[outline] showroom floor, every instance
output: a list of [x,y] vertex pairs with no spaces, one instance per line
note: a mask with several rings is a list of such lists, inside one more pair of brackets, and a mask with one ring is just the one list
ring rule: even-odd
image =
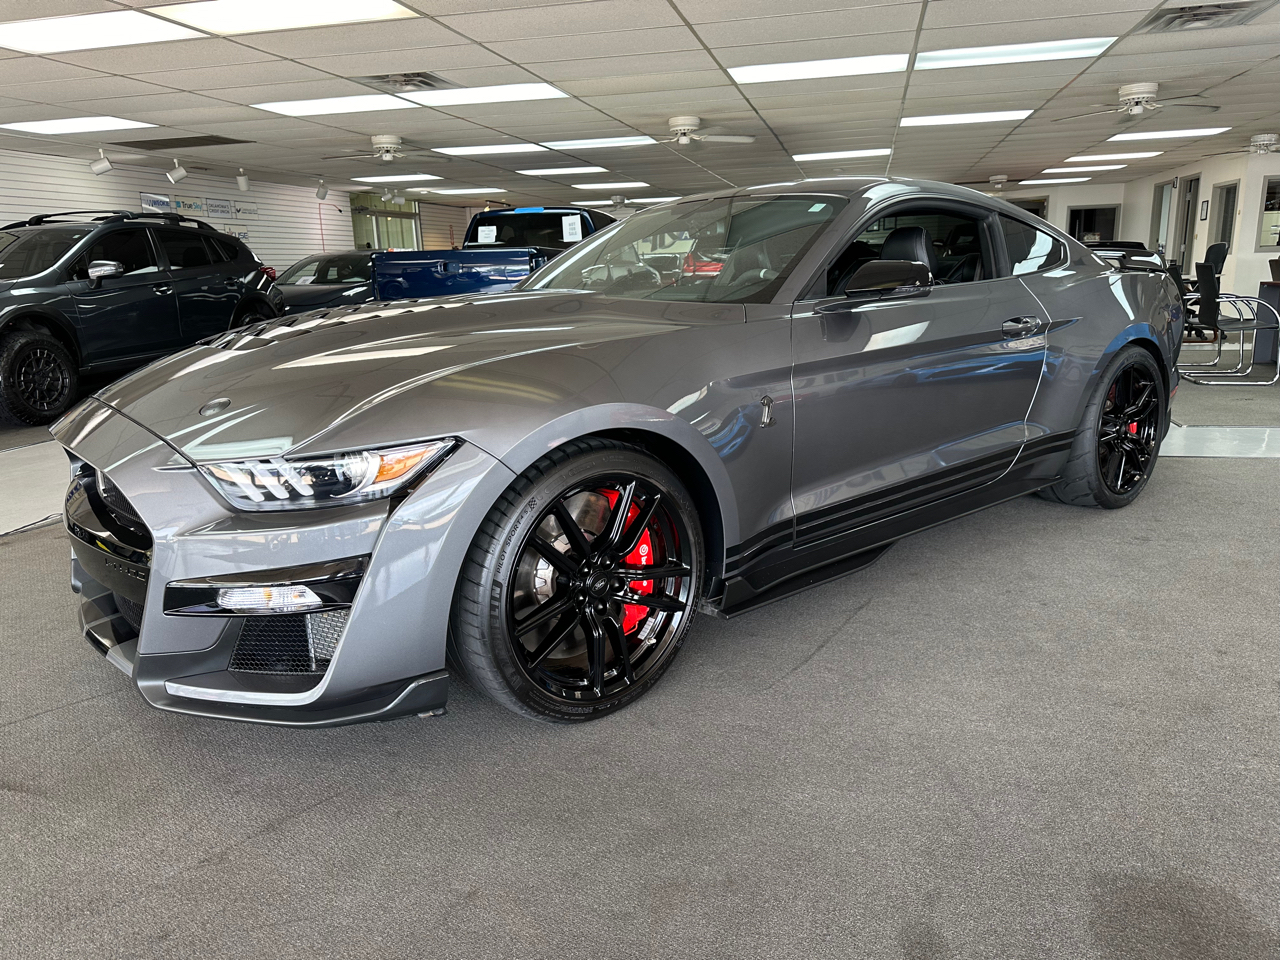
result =
[[[314,732],[252,727],[154,712],[78,635],[66,578],[68,547],[57,525],[0,537],[0,650],[10,674],[0,708],[0,790],[17,860],[3,863],[0,955],[16,958],[686,957],[953,957],[1255,960],[1280,955],[1280,923],[1274,897],[1280,866],[1276,611],[1280,596],[1276,459],[1161,459],[1150,487],[1132,508],[1107,514],[1024,498],[901,542],[871,569],[729,622],[700,618],[680,658],[653,693],[622,713],[582,728],[527,723],[455,685],[447,716]],[[1280,425],[1280,391],[1184,386],[1173,409],[1179,422]]]

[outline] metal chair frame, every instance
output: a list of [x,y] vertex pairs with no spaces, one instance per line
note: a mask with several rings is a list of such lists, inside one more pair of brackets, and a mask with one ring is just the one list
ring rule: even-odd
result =
[[[1254,366],[1254,352],[1258,330],[1280,329],[1280,314],[1273,306],[1259,299],[1231,294],[1217,294],[1217,304],[1229,306],[1238,319],[1231,321],[1218,321],[1213,325],[1219,332],[1215,362],[1211,363],[1178,364],[1178,369],[1192,383],[1207,385],[1269,386],[1280,382],[1280,363],[1275,374],[1269,381],[1247,380]],[[1223,336],[1225,332],[1238,332],[1240,336],[1239,343],[1239,356],[1236,366],[1228,370],[1206,369],[1211,367],[1215,368],[1221,359]],[[1275,323],[1267,323],[1259,315],[1258,306],[1263,307],[1273,315]],[[1253,335],[1249,351],[1249,363],[1245,366],[1245,346],[1246,334],[1252,330]],[[1209,374],[1225,378],[1216,380],[1199,379]],[[1199,299],[1200,293],[1188,295],[1188,303]],[[1192,373],[1187,368],[1201,368],[1205,373]]]

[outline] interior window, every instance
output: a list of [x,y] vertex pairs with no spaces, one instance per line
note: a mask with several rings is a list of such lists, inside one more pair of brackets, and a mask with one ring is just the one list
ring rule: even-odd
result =
[[927,263],[937,284],[952,284],[978,281],[992,277],[992,257],[980,219],[949,209],[914,207],[883,216],[864,228],[827,269],[825,296],[842,296],[859,267],[873,260],[907,260]]
[[1000,219],[1012,275],[1031,273],[1058,265],[1065,259],[1066,252],[1063,243],[1053,236],[1014,219],[1001,215]]
[[87,265],[94,261],[110,261],[122,263],[125,276],[159,271],[152,246],[144,229],[135,228],[114,231],[99,237],[77,262],[73,277],[82,280],[88,279]]
[[171,269],[181,269],[202,267],[211,264],[210,256],[199,234],[181,230],[171,230],[159,229],[156,233],[168,257]]

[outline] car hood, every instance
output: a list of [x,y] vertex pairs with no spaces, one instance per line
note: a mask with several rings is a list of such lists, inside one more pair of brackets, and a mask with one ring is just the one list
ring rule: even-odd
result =
[[[353,437],[362,442],[406,441],[442,435],[466,435],[467,423],[452,422],[431,400],[431,388],[484,364],[572,350],[580,364],[584,345],[651,337],[698,324],[744,321],[743,306],[622,300],[562,291],[380,303],[299,314],[238,329],[148,366],[96,394],[99,399],[157,434],[194,462],[350,449]],[[462,419],[471,419],[504,390],[501,376],[466,380],[471,401]],[[412,394],[412,417],[404,417],[405,397]],[[446,406],[457,417],[457,403]]]
[[372,297],[372,284],[368,282],[355,284],[276,284],[288,308],[293,309],[312,308],[333,303],[341,305],[361,303]]

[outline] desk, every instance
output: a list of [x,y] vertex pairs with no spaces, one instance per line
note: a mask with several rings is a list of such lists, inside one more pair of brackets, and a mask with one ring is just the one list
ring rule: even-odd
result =
[[[1276,363],[1278,350],[1277,330],[1273,329],[1257,332],[1254,348],[1254,358],[1256,362],[1265,363]],[[1267,303],[1280,312],[1280,282],[1270,281],[1265,281],[1260,283],[1258,298]],[[1260,309],[1259,314],[1266,313]]]

